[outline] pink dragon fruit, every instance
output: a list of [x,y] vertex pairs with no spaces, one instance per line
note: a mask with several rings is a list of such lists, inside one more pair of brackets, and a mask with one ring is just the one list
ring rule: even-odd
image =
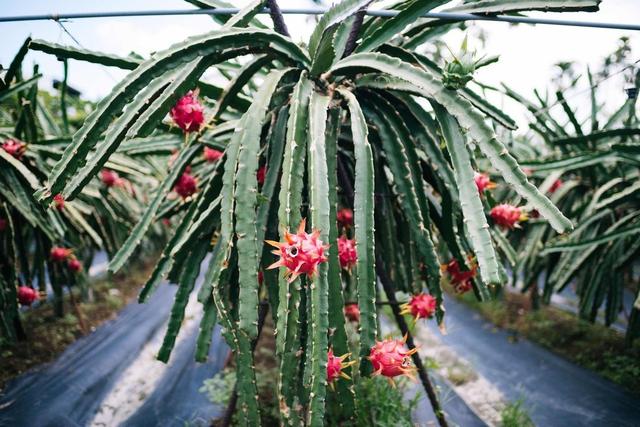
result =
[[336,217],[337,220],[340,225],[344,227],[348,227],[353,225],[353,212],[351,209],[347,208],[342,208],[337,212]]
[[82,264],[77,258],[73,257],[68,260],[68,261],[67,265],[70,271],[74,273],[78,273],[78,272],[82,271]]
[[174,187],[174,191],[180,195],[184,199],[185,199],[197,192],[197,179],[188,172],[186,170],[180,177],[176,183]]
[[179,99],[175,106],[171,109],[170,114],[171,117],[177,126],[181,128],[185,133],[196,132],[200,129],[204,122],[204,108],[200,102],[198,101],[197,92],[190,91],[185,95]]
[[51,260],[55,262],[63,262],[67,260],[71,255],[72,253],[72,249],[57,246],[53,246],[50,252],[50,254]]
[[4,231],[6,228],[8,223],[6,219],[4,218],[0,218],[0,232]]
[[330,348],[328,351],[327,368],[327,381],[330,386],[333,387],[334,382],[341,377],[345,379],[349,380],[350,378],[343,370],[351,366],[357,362],[353,361],[347,362],[345,360],[350,357],[350,353],[338,357],[334,356],[333,349]]
[[558,180],[555,180],[549,189],[548,192],[551,194],[555,193],[558,189],[562,187],[563,183],[564,182],[560,179],[556,179]]
[[2,148],[9,154],[15,158],[19,160],[21,159],[26,150],[26,144],[16,139],[9,138],[2,144]]
[[256,175],[257,181],[259,185],[263,185],[266,177],[266,173],[267,169],[266,166],[262,166],[257,170]]
[[392,385],[394,384],[392,378],[398,376],[404,375],[415,380],[414,374],[416,368],[412,365],[411,356],[417,352],[417,347],[409,350],[405,347],[406,337],[403,339],[397,339],[389,338],[383,341],[377,341],[375,345],[371,348],[368,359],[372,363],[374,371],[372,375],[381,375],[387,377]]
[[357,303],[350,303],[345,306],[344,311],[345,316],[348,320],[352,322],[359,323],[360,319],[360,312],[359,307]]
[[289,282],[293,282],[299,275],[306,274],[309,278],[313,278],[317,270],[319,264],[328,261],[325,252],[330,246],[325,244],[319,239],[320,231],[315,230],[310,234],[305,232],[306,221],[303,219],[300,224],[296,235],[285,230],[285,242],[267,241],[265,242],[278,249],[271,252],[280,256],[279,260],[268,267],[270,269],[284,266],[286,270],[285,274],[288,278]]
[[59,211],[60,211],[64,210],[65,202],[65,201],[64,197],[60,194],[56,194],[53,198],[53,203],[55,208]]
[[18,301],[21,305],[26,306],[30,306],[34,302],[39,299],[38,294],[36,290],[30,287],[22,285],[18,287],[17,291],[17,295]]
[[485,190],[490,190],[496,188],[497,184],[491,181],[488,175],[481,173],[476,172],[474,175],[474,180],[480,194],[482,195]]
[[217,161],[222,157],[224,153],[221,151],[208,147],[204,147],[204,156],[206,161],[210,163],[213,163]]
[[121,186],[125,183],[119,176],[117,172],[109,169],[102,169],[101,174],[101,180],[104,185],[109,188],[116,186]]
[[339,260],[340,264],[343,269],[349,270],[356,265],[357,260],[357,256],[355,240],[349,239],[345,236],[341,236],[338,240],[338,248]]
[[469,261],[472,267],[470,271],[462,271],[458,262],[454,257],[449,263],[441,266],[441,270],[449,274],[450,278],[450,283],[456,292],[461,293],[465,293],[473,288],[472,279],[477,275],[477,265],[473,257],[469,257]]
[[408,303],[402,305],[402,309],[401,314],[409,314],[413,316],[415,320],[432,318],[436,311],[436,300],[433,296],[423,293],[411,297]]
[[499,226],[506,229],[512,229],[519,226],[519,222],[526,221],[529,217],[518,207],[507,204],[500,204],[491,209],[490,215],[494,222]]

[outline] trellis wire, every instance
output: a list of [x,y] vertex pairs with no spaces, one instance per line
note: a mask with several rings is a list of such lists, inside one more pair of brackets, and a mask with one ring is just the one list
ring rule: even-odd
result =
[[[513,23],[551,25],[596,28],[640,31],[640,24],[609,23],[601,22],[547,19],[518,16],[494,15],[483,15],[459,13],[431,12],[421,16],[427,18],[455,21],[487,21]],[[95,18],[118,17],[165,16],[190,15],[230,15],[238,12],[239,8],[220,8],[216,9],[164,10],[130,11],[94,12],[81,13],[47,14],[0,17],[0,22],[14,22],[23,21],[76,19]],[[326,13],[327,9],[323,8],[288,8],[280,10],[282,14],[297,15],[320,15]],[[392,17],[397,15],[400,11],[388,10],[367,10],[366,15],[380,17]],[[269,9],[265,8],[260,13],[270,13]]]

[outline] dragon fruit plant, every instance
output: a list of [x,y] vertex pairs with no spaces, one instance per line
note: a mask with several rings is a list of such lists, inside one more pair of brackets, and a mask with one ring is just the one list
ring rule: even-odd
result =
[[[72,201],[60,194],[54,194],[49,203],[41,204],[33,195],[36,190],[46,184],[46,178],[85,118],[85,112],[91,105],[74,94],[68,87],[66,77],[56,94],[42,93],[42,76],[36,65],[30,78],[25,77],[24,59],[29,50],[31,40],[27,39],[11,62],[8,69],[0,71],[0,322],[0,335],[9,341],[26,338],[21,322],[19,305],[28,300],[25,296],[32,291],[47,301],[45,283],[51,283],[55,313],[60,316],[64,315],[63,287],[79,288],[84,293],[89,284],[82,272],[82,264],[90,260],[96,251],[103,250],[113,254],[125,240],[129,229],[137,220],[143,206],[142,197],[133,197],[129,190],[134,183],[139,188],[152,188],[167,172],[155,170],[149,156],[170,152],[169,147],[174,148],[182,143],[182,138],[165,134],[161,140],[147,139],[141,144],[134,140],[125,144],[104,165],[106,184],[97,177]],[[50,250],[56,246],[63,248],[73,248],[74,258],[65,257],[59,262],[54,261]],[[67,76],[67,62],[62,65]]]
[[[119,271],[131,258],[156,220],[176,216],[170,237],[149,280],[144,285],[138,298],[143,303],[165,277],[179,285],[159,360],[168,361],[184,316],[185,307],[206,259],[206,273],[197,295],[204,311],[196,351],[197,360],[205,358],[217,322],[236,359],[238,407],[244,425],[260,424],[252,347],[260,332],[259,305],[267,303],[276,329],[276,354],[279,361],[278,401],[283,425],[323,425],[327,415],[346,424],[355,421],[358,388],[353,383],[372,375],[417,375],[425,387],[441,425],[447,424],[427,375],[415,363],[419,358],[412,340],[380,341],[376,305],[400,291],[416,296],[416,315],[444,322],[444,298],[441,286],[441,261],[458,259],[460,272],[474,271],[466,280],[481,301],[491,298],[490,288],[505,283],[505,275],[490,233],[487,208],[474,179],[477,158],[485,157],[493,168],[491,178],[502,178],[559,233],[571,228],[571,222],[531,183],[494,131],[494,126],[514,130],[514,120],[480,96],[468,69],[456,67],[456,88],[445,87],[441,67],[415,48],[429,44],[432,37],[461,24],[419,18],[424,13],[449,1],[400,1],[393,6],[399,14],[389,19],[365,17],[360,11],[373,3],[369,0],[344,0],[322,16],[304,48],[291,40],[275,1],[255,1],[231,18],[214,17],[221,27],[161,50],[148,59],[105,57],[39,40],[32,41],[29,47],[64,57],[80,57],[132,70],[96,107],[68,145],[37,197],[46,205],[59,193],[68,204],[78,199],[122,147],[144,147],[133,142],[168,132],[184,140],[166,166],[166,176],[149,196],[148,206],[110,262],[110,271]],[[527,10],[597,10],[598,0],[498,2],[483,0],[465,2],[449,11],[474,13],[523,12]],[[359,312],[349,309],[349,320],[359,320],[359,349],[349,351],[345,326],[345,287],[347,280]],[[222,89],[204,81],[202,75],[211,67],[221,67],[232,75]],[[186,172],[195,179],[187,197],[170,197]],[[338,237],[349,239],[348,269],[341,269]],[[254,17],[267,3],[276,31]],[[377,291],[377,276],[389,277],[384,293]],[[218,7],[219,1],[192,0],[199,7]],[[214,162],[206,148],[225,153]],[[350,353],[353,363],[337,360]]]
[[[510,247],[504,252],[514,254],[507,258],[514,272],[514,280],[522,281],[520,289],[530,293],[533,304],[549,304],[554,293],[565,291],[568,286],[575,287],[580,317],[593,323],[602,311],[605,325],[613,324],[621,315],[627,320],[626,335],[628,344],[640,337],[640,288],[628,284],[640,252],[640,197],[639,145],[640,141],[637,90],[640,85],[640,72],[632,66],[634,58],[628,39],[622,38],[618,48],[602,60],[602,67],[580,69],[577,64],[564,64],[549,93],[536,91],[536,100],[529,99],[504,85],[505,93],[531,113],[530,133],[514,141],[513,153],[530,172],[530,176],[561,210],[569,214],[576,227],[570,234],[559,236],[532,210],[529,220],[515,233],[510,232],[501,244]],[[592,82],[617,73],[627,82],[625,98],[615,106],[609,94]],[[581,83],[590,87],[590,105],[583,109],[568,98],[579,89]],[[517,196],[509,190],[500,195],[500,200],[509,201],[517,200]],[[624,293],[630,293],[635,304],[624,304]]]

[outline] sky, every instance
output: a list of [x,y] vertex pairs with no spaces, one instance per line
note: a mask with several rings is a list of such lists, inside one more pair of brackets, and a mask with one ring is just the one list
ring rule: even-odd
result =
[[[576,61],[584,71],[587,65],[597,69],[603,57],[615,49],[621,36],[630,37],[633,50],[632,60],[640,59],[640,32],[600,29],[550,26],[511,25],[492,22],[476,22],[472,33],[482,29],[488,38],[484,46],[475,46],[481,55],[500,55],[500,61],[477,72],[477,80],[496,86],[504,82],[517,91],[532,98],[534,89],[546,89],[555,74],[554,64],[563,61]],[[133,51],[145,56],[162,49],[189,36],[210,31],[215,25],[208,16],[176,16],[86,19],[65,22],[64,26],[84,48],[125,56]],[[0,0],[0,16],[99,11],[164,9],[191,9],[192,5],[180,0],[135,0],[102,2],[70,0]],[[28,21],[13,23],[0,23],[0,64],[7,66],[26,37],[40,38],[63,44],[75,45],[75,41],[54,21]],[[71,60],[69,74],[70,85],[80,90],[84,97],[95,100],[105,95],[127,73],[121,70]],[[603,0],[600,11],[595,13],[529,13],[529,16],[542,16],[552,18],[625,23],[637,23],[640,16],[640,0]],[[25,65],[39,64],[44,75],[43,88],[50,88],[52,79],[61,79],[63,65],[52,56],[32,51],[28,56]],[[624,82],[619,76],[601,83],[601,87],[606,109],[612,110],[624,100]],[[313,27],[313,18],[287,14],[285,20],[295,41],[307,39]],[[587,117],[587,96],[582,85],[570,98],[572,102],[584,108],[578,114]],[[455,51],[465,35],[461,30],[446,34],[444,41]],[[318,7],[309,0],[279,0],[280,7]],[[493,102],[505,108],[511,113],[516,106],[502,97],[494,96]],[[526,128],[527,116],[524,110],[512,112],[521,128]],[[247,0],[233,1],[241,7]]]

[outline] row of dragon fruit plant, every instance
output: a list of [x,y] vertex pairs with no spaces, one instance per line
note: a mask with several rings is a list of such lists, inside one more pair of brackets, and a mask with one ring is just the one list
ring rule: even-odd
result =
[[[505,94],[515,100],[530,112],[533,118],[530,133],[513,141],[512,151],[529,176],[577,226],[569,235],[559,236],[533,210],[526,225],[515,232],[500,237],[497,241],[503,247],[507,262],[513,270],[513,281],[523,280],[522,292],[531,292],[533,305],[537,301],[548,304],[553,294],[573,285],[578,299],[578,313],[583,318],[594,322],[602,310],[605,325],[615,323],[623,311],[627,321],[626,334],[628,345],[640,335],[640,290],[634,282],[634,266],[637,262],[640,245],[637,235],[640,231],[640,147],[640,134],[637,107],[637,92],[640,85],[640,73],[634,65],[629,39],[622,37],[616,50],[605,57],[598,69],[582,69],[571,63],[558,64],[558,74],[550,91],[535,91],[536,101],[528,99],[504,85]],[[613,85],[625,97],[619,106],[613,103],[605,90],[612,90],[610,86],[597,84],[618,74],[624,85],[617,81]],[[520,197],[501,184],[499,191],[494,192],[497,199],[517,204]],[[588,98],[587,108],[580,108],[580,103],[567,99],[573,94],[582,92],[586,85]],[[625,303],[625,292],[633,293],[634,304]]]
[[[27,41],[24,48],[47,52],[65,60],[78,59],[132,70],[87,117],[52,165],[45,184],[35,195],[42,206],[62,206],[62,211],[91,196],[102,202],[105,187],[123,182],[111,171],[117,158],[138,172],[145,166],[154,179],[155,191],[138,196],[147,207],[134,213],[137,221],[111,256],[109,270],[118,271],[133,257],[158,218],[177,218],[155,269],[139,294],[143,303],[165,277],[179,285],[159,359],[168,361],[203,260],[209,255],[208,267],[198,295],[204,311],[196,352],[197,360],[206,357],[214,326],[219,323],[236,359],[239,402],[243,423],[257,426],[259,418],[252,347],[260,332],[259,306],[268,306],[276,329],[276,352],[279,362],[278,395],[283,423],[321,425],[326,418],[346,422],[355,420],[358,396],[353,384],[368,375],[419,375],[441,425],[447,423],[402,314],[419,319],[433,319],[444,328],[445,306],[442,284],[449,281],[458,292],[473,291],[480,300],[488,300],[507,280],[496,229],[513,227],[527,216],[522,209],[506,204],[489,205],[486,190],[492,183],[476,169],[482,158],[559,233],[571,229],[572,223],[533,185],[495,133],[494,128],[515,129],[514,121],[467,85],[472,82],[474,70],[495,60],[477,60],[471,52],[463,51],[442,67],[416,50],[461,23],[419,19],[422,14],[449,1],[409,1],[396,3],[397,17],[381,20],[360,13],[371,1],[344,0],[322,16],[305,47],[292,42],[274,1],[255,1],[230,19],[215,16],[222,28],[178,43],[146,60],[110,56],[36,40]],[[529,10],[597,10],[599,0],[500,2],[481,0],[448,9],[476,13],[521,12]],[[390,302],[402,335],[382,340],[378,329],[377,302]],[[344,315],[359,322],[359,353],[349,358]],[[233,76],[222,90],[199,79],[211,66]],[[24,175],[20,141],[14,141],[2,158]],[[272,31],[254,17],[268,2],[276,31]],[[184,134],[176,144],[175,131],[160,123],[167,114]],[[191,1],[199,7],[219,7],[217,0]],[[333,384],[336,393],[327,398],[327,383]],[[408,296],[406,301],[396,302],[398,290]],[[109,209],[107,216],[120,216],[120,209]],[[40,213],[58,216],[57,208]],[[179,197],[167,198],[173,188]],[[43,252],[38,259],[50,261]]]

